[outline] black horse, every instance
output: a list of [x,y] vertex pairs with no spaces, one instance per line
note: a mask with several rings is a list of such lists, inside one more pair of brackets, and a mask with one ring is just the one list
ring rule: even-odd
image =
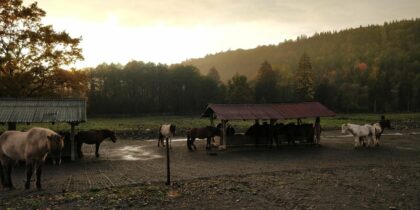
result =
[[77,143],[78,157],[83,157],[83,154],[81,150],[82,146],[83,143],[90,144],[94,144],[96,145],[96,149],[95,153],[96,157],[99,157],[99,147],[103,140],[107,138],[109,138],[115,143],[117,139],[114,132],[110,130],[106,129],[101,129],[103,130],[96,130],[82,131],[78,132],[75,136],[75,140]]
[[194,142],[196,138],[203,139],[207,139],[206,148],[206,150],[211,150],[211,140],[216,136],[221,136],[221,130],[215,127],[211,126],[205,126],[207,127],[199,128],[194,128],[190,129],[187,133],[187,146],[190,151],[197,150],[196,145],[195,147]]

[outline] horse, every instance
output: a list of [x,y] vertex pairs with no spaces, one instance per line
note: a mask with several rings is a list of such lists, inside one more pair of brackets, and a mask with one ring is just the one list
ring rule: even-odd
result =
[[363,125],[359,125],[347,123],[346,124],[342,124],[341,129],[341,130],[343,134],[347,132],[348,132],[353,135],[354,139],[354,147],[356,148],[363,144],[364,146],[364,139],[368,137],[368,145],[371,145],[374,140],[375,136],[375,128],[371,125],[367,124]]
[[380,132],[377,132],[376,135],[377,140],[379,141],[383,132],[383,131],[385,128],[390,129],[394,129],[391,126],[391,124],[390,120],[385,120],[383,116],[382,118],[379,122],[371,124],[374,125],[375,125],[380,128]]
[[190,129],[187,133],[187,146],[189,150],[190,151],[196,150],[197,150],[196,146],[195,146],[194,142],[196,138],[203,139],[207,139],[206,148],[206,150],[211,150],[211,140],[216,136],[221,136],[221,130],[215,127],[211,126],[205,126],[207,127],[199,128],[194,128]]
[[78,156],[83,158],[83,154],[81,150],[82,146],[83,143],[88,144],[95,144],[96,148],[95,153],[96,157],[99,157],[99,147],[102,142],[103,141],[107,138],[110,138],[113,143],[115,143],[117,139],[114,132],[110,130],[106,129],[101,129],[103,130],[96,130],[82,131],[78,132],[75,136],[75,140],[77,143]]
[[25,189],[30,189],[30,182],[34,169],[36,173],[36,185],[37,189],[41,189],[41,180],[42,166],[47,155],[51,154],[55,157],[61,157],[61,152],[64,146],[64,138],[50,129],[35,127],[25,132],[17,131],[5,131],[0,137],[0,165],[1,181],[3,188],[14,189],[11,178],[12,163],[24,160],[26,163],[26,173],[27,177],[25,185]]
[[171,148],[171,139],[175,134],[176,130],[176,126],[172,124],[164,124],[159,127],[159,137],[157,146],[160,147],[161,144],[164,148],[165,147],[164,138],[168,139],[169,144],[169,148]]
[[375,136],[374,146],[375,144],[375,146],[379,146],[379,141],[381,136],[383,132],[383,131],[382,127],[380,123],[375,123],[372,125],[375,133],[374,132]]

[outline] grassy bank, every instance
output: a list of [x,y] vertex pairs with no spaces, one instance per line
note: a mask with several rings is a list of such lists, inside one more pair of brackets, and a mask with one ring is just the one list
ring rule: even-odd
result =
[[[79,124],[76,129],[81,130],[98,129],[107,128],[115,131],[121,135],[152,137],[156,135],[156,132],[160,124],[167,123],[171,123],[176,124],[179,135],[183,136],[187,129],[194,127],[200,127],[209,125],[209,119],[196,116],[146,116],[142,117],[122,117],[116,118],[96,117],[88,118],[88,122]],[[375,122],[379,120],[380,116],[379,114],[339,114],[335,117],[331,117],[321,118],[321,124],[326,129],[337,129],[344,123],[351,123],[362,124]],[[420,113],[395,113],[393,114],[386,114],[386,118],[391,120],[395,127],[404,129],[418,126],[420,123]],[[22,124],[18,124],[18,130],[26,130],[33,126],[47,127],[54,130],[69,130],[70,126],[65,123],[58,123],[54,125],[47,123],[35,123],[30,125]],[[244,132],[254,121],[232,121],[231,123],[237,131]],[[315,119],[305,119],[302,121],[309,123],[313,123]],[[5,125],[0,127],[0,131],[4,131],[7,127]],[[289,120],[281,122],[294,122],[297,120]],[[217,119],[215,123],[219,122]]]

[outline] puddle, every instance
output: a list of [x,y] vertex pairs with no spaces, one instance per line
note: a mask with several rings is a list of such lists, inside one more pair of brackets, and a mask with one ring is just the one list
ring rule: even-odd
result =
[[[382,136],[397,136],[412,135],[416,135],[420,134],[420,133],[412,132],[413,133],[402,134],[404,133],[400,133],[396,132],[398,133],[383,133]],[[349,134],[345,135],[341,135],[327,136],[322,136],[320,137],[333,138],[344,138],[353,137],[353,135]]]
[[160,158],[164,158],[163,157],[162,155],[155,154],[144,146],[125,146],[123,147],[118,149],[114,149],[109,151],[109,158],[112,160],[118,160],[137,161],[139,160],[144,161],[151,160]]
[[414,151],[418,151],[416,149],[409,147],[404,147],[399,146],[395,147],[398,149],[407,150]]

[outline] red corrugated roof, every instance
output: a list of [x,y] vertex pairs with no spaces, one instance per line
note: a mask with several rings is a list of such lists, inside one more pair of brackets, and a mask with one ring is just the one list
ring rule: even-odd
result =
[[305,102],[301,103],[292,103],[270,104],[210,104],[206,109],[202,117],[210,117],[213,113],[219,120],[245,120],[266,119],[264,120],[273,119],[292,119],[297,118],[320,117],[335,116],[335,113],[324,106],[318,102]]

